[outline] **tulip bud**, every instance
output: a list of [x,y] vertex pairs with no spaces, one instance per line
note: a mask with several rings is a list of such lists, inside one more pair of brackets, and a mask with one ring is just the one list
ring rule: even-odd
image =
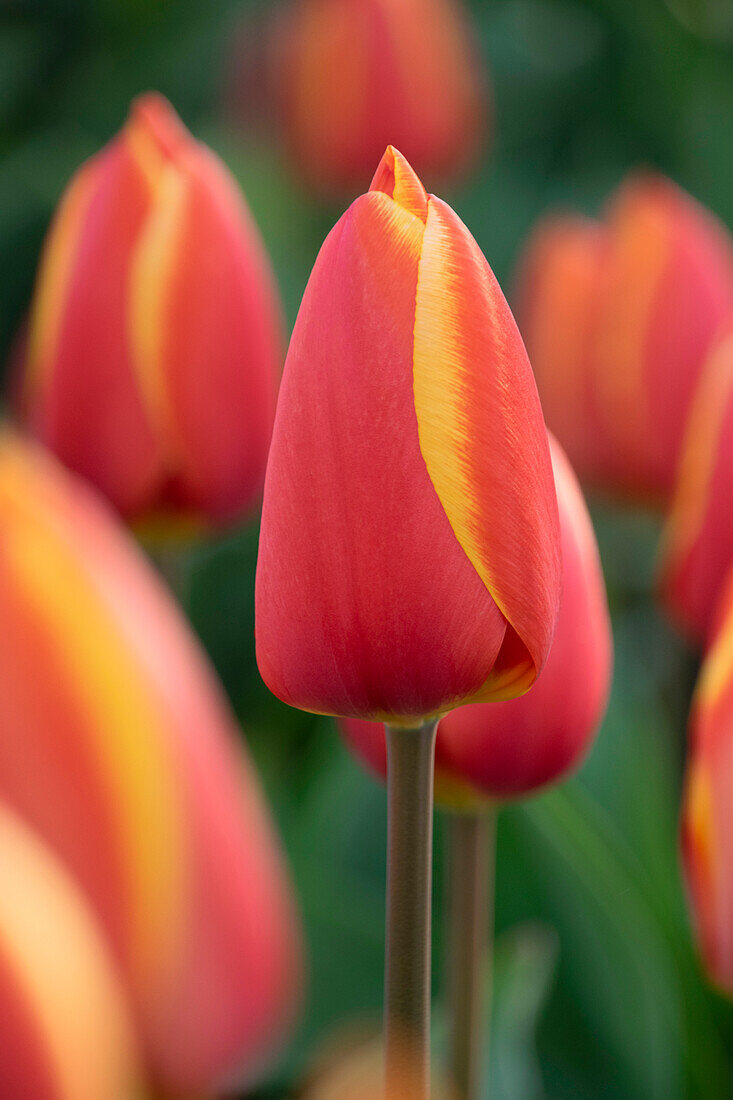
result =
[[[665,501],[671,493],[688,408],[711,341],[733,303],[733,251],[728,234],[715,218],[671,182],[657,176],[641,175],[629,178],[612,198],[604,222],[593,228],[538,232],[523,269],[532,273],[522,295],[521,319],[550,427],[567,446],[581,478],[610,493],[647,501]],[[568,348],[568,362],[562,367],[560,349]],[[556,276],[574,271],[563,283]]]
[[202,653],[157,578],[90,491],[44,455],[6,436],[0,444],[0,680],[0,795],[41,833],[70,867],[89,896],[114,949],[133,1000],[153,1074],[166,1096],[202,1094],[222,1077],[254,1072],[291,1017],[299,983],[299,943],[291,895],[277,842],[249,759],[236,749],[234,723]]
[[723,590],[709,647],[705,657],[693,702],[690,724],[690,744],[682,813],[681,835],[682,857],[691,908],[702,957],[711,980],[733,997],[733,896],[729,888],[730,876],[733,872],[733,801],[730,796],[733,773],[733,573],[730,573]]
[[222,524],[252,509],[260,495],[274,410],[281,349],[279,306],[273,278],[258,232],[232,178],[212,152],[192,138],[163,97],[151,94],[136,100],[122,133],[78,171],[62,200],[43,252],[31,314],[25,385],[20,403],[31,431],[69,467],[89,479],[127,519],[138,521],[168,515],[197,523]]
[[465,226],[444,202],[428,194],[402,155],[389,147],[368,193],[355,201],[327,238],[309,280],[289,349],[267,472],[256,586],[256,637],[259,668],[266,683],[282,700],[306,710],[413,725],[468,700],[511,697],[528,689],[543,664],[554,632],[560,582],[557,509],[546,433],[529,363],[511,314],[490,268]]
[[733,511],[730,506],[733,489],[733,326],[729,326],[714,344],[694,398],[686,431],[675,494],[663,537],[661,561],[661,590],[663,599],[671,614],[692,637],[702,642],[707,636],[711,619],[727,570],[733,560]]
[[0,1030],[0,1095],[8,1100],[138,1100],[144,1095],[138,1056],[123,994],[104,940],[79,889],[49,849],[5,807],[0,805]]
[[[462,707],[445,716],[440,723],[436,746],[435,801],[452,808],[470,808],[488,799],[506,799],[526,795],[563,777],[582,760],[605,713],[610,684],[612,663],[612,639],[604,583],[594,533],[578,482],[560,446],[552,439],[552,454],[559,510],[563,569],[563,590],[556,632],[546,665],[533,688],[520,699]],[[343,719],[339,725],[346,741],[369,766],[383,777],[386,773],[386,752],[383,726],[374,723]]]
[[388,142],[398,146],[420,173],[446,181],[462,173],[475,158],[485,122],[485,89],[467,22],[459,0],[297,0],[274,26],[274,80],[291,157],[314,189],[330,192],[362,190]]

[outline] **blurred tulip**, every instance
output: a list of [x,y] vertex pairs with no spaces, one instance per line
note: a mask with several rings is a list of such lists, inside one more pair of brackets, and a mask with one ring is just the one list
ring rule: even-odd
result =
[[686,431],[675,496],[665,529],[661,554],[660,586],[664,602],[672,615],[691,636],[701,642],[705,640],[720,589],[733,558],[733,366],[733,328],[731,324],[713,347],[694,399]]
[[295,0],[275,24],[273,55],[276,91],[292,158],[312,187],[329,193],[364,189],[385,147],[390,143],[400,148],[419,173],[445,183],[464,172],[477,155],[481,133],[486,130],[487,89],[479,69],[471,34],[460,0]]
[[257,655],[263,679],[280,699],[305,710],[376,719],[407,727],[468,700],[514,697],[529,688],[545,660],[554,632],[560,585],[558,517],[547,439],[533,378],[514,320],[490,268],[465,226],[443,201],[427,194],[404,157],[389,147],[368,193],[355,201],[327,238],[309,280],[288,353],[267,473],[256,588]]
[[[385,1085],[384,1062],[384,1048],[381,1038],[370,1038],[356,1031],[336,1037],[320,1054],[305,1086],[298,1094],[305,1100],[422,1100],[424,1095],[418,1082],[419,1074],[409,1042],[405,1040],[401,1061],[401,1067],[396,1079],[389,1088]],[[457,1100],[453,1091],[434,1071],[431,1075],[430,1100]]]
[[31,311],[25,387],[20,404],[32,432],[67,465],[93,482],[125,517],[137,521],[162,514],[213,525],[231,520],[250,510],[260,497],[273,416],[281,353],[280,311],[271,270],[256,228],[233,179],[212,152],[192,138],[163,97],[149,93],[134,102],[128,123],[113,141],[79,170],[65,193],[46,242]]
[[605,221],[597,226],[569,218],[540,228],[529,243],[521,270],[518,314],[548,416],[548,424],[566,447],[582,479],[610,493],[650,502],[665,501],[671,493],[686,415],[711,342],[733,303],[733,250],[728,234],[716,219],[670,181],[651,175],[635,175],[626,180],[610,202]]
[[733,575],[731,571],[724,587],[709,647],[701,671],[693,703],[690,725],[690,742],[681,825],[682,855],[692,913],[703,959],[711,980],[733,997],[733,893],[730,888],[733,871],[733,678]]
[[203,654],[153,573],[91,492],[48,457],[6,435],[0,451],[0,795],[41,833],[71,868],[93,902],[121,964],[134,1001],[154,1079],[166,1096],[198,1095],[234,1072],[252,1075],[291,1017],[299,984],[299,941],[291,897],[278,845],[250,763],[236,747],[234,723]]
[[[608,699],[612,662],[612,639],[603,577],[593,530],[577,479],[559,445],[552,440],[552,453],[559,509],[563,567],[563,593],[554,641],[546,664],[534,687],[520,699],[459,708],[441,719],[436,746],[436,801],[445,806],[464,809],[480,805],[482,801],[524,796],[549,783],[557,781],[581,761],[601,721]],[[345,719],[339,723],[345,738],[354,751],[382,776],[386,774],[385,732],[380,724]]]
[[104,940],[81,893],[57,859],[25,825],[4,807],[0,806],[0,1049],[0,1095],[6,1100],[139,1100],[144,1094],[138,1058],[122,991]]

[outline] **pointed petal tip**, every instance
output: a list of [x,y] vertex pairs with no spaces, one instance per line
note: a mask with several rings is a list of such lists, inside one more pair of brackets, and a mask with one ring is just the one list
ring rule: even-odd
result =
[[148,91],[137,96],[131,103],[127,126],[132,129],[144,131],[154,142],[162,154],[172,157],[189,138],[188,131],[168,99],[158,91]]
[[389,144],[373,178],[369,190],[383,192],[405,209],[412,213],[425,223],[427,219],[428,199],[424,186],[406,158],[393,146]]

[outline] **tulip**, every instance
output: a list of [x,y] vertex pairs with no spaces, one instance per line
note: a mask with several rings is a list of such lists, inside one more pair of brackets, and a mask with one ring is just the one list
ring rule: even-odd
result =
[[291,1017],[299,983],[299,942],[293,905],[279,848],[250,761],[236,746],[234,723],[205,658],[155,575],[91,491],[47,456],[8,435],[0,441],[0,712],[0,796],[46,838],[83,886],[109,939],[129,989],[153,1077],[165,1096],[198,1096],[234,1074],[253,1075]]
[[9,1100],[139,1100],[144,1096],[138,1055],[121,985],[102,935],[80,890],[50,850],[9,809],[0,805],[0,1017],[2,1036],[0,1047],[0,1095]]
[[730,877],[733,872],[733,801],[731,797],[731,783],[733,779],[733,572],[723,588],[714,626],[694,697],[690,723],[690,743],[682,813],[681,836],[682,857],[693,920],[704,964],[711,980],[729,995],[733,997],[733,894],[730,889]]
[[[563,570],[563,591],[554,641],[545,667],[535,686],[520,699],[462,707],[445,716],[440,722],[436,748],[436,800],[446,808],[461,810],[480,809],[489,802],[527,796],[567,775],[583,758],[603,717],[609,693],[612,661],[612,639],[603,577],[593,529],[576,476],[557,442],[552,440],[552,456],[559,511]],[[346,718],[339,723],[345,739],[358,756],[383,777],[386,773],[386,752],[383,726]]]
[[464,702],[514,696],[528,689],[544,663],[555,628],[560,580],[557,510],[547,438],[528,360],[511,314],[491,271],[465,226],[445,203],[426,192],[403,156],[389,148],[367,193],[356,200],[328,236],[309,280],[288,353],[267,471],[256,585],[256,637],[259,668],[270,689],[284,701],[305,710],[413,726]]
[[660,574],[660,586],[663,599],[671,615],[693,639],[703,643],[707,635],[718,596],[733,557],[733,514],[730,503],[733,492],[733,326],[729,325],[712,349],[693,402],[686,431],[675,494],[663,537]]
[[390,738],[386,1010],[387,1086],[398,1087],[403,1031],[413,1036],[421,1064],[420,1089],[428,1095],[429,967],[434,717],[464,701],[516,696],[529,688],[544,663],[554,632],[560,589],[559,536],[556,501],[546,432],[529,363],[509,308],[479,247],[449,206],[426,191],[405,158],[389,146],[368,192],[356,200],[328,236],[309,279],[288,352],[266,477],[255,598],[257,658],[263,679],[278,697],[305,710],[386,721]]
[[476,157],[482,134],[486,129],[486,91],[466,17],[459,0],[296,0],[275,24],[273,39],[274,83],[291,158],[312,188],[329,194],[363,189],[388,142],[397,145],[420,173],[446,182],[464,173]]
[[258,232],[231,176],[212,152],[192,138],[163,97],[149,93],[134,102],[128,123],[114,140],[78,170],[62,200],[45,245],[31,311],[25,379],[20,405],[31,431],[68,466],[91,481],[127,519],[139,522],[164,518],[193,526],[223,524],[249,511],[259,501],[274,410],[281,349],[280,311],[273,278]]
[[636,175],[626,180],[610,202],[604,222],[579,228],[577,220],[539,230],[529,248],[522,267],[527,276],[519,288],[519,316],[548,415],[548,425],[566,445],[582,479],[611,494],[651,503],[666,502],[672,491],[683,431],[692,396],[711,342],[733,303],[733,250],[729,236],[715,218],[671,182],[653,175]]

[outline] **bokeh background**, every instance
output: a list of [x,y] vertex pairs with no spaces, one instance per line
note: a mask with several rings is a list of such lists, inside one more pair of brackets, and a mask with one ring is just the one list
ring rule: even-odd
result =
[[[732,1091],[733,1010],[703,983],[689,930],[677,858],[677,827],[687,708],[697,666],[651,600],[658,526],[655,517],[592,502],[613,613],[617,665],[610,709],[592,754],[578,775],[558,790],[500,815],[495,1008],[492,1027],[492,1100],[578,1097],[629,1100],[727,1097]],[[494,129],[477,169],[459,190],[444,194],[470,227],[509,296],[515,259],[533,221],[549,208],[566,205],[593,214],[628,169],[646,163],[667,173],[733,227],[733,4],[708,0],[472,0],[480,50],[493,84]],[[29,299],[40,246],[54,205],[73,170],[119,128],[134,94],[155,87],[169,97],[190,128],[219,152],[240,181],[271,254],[291,326],[317,249],[343,206],[322,203],[302,190],[282,156],[258,75],[260,30],[274,4],[221,0],[5,0],[0,5],[0,342],[4,361]],[[385,792],[349,758],[329,721],[289,710],[270,695],[258,677],[253,647],[253,592],[257,531],[250,528],[196,549],[187,565],[185,609],[217,668],[244,727],[280,825],[299,893],[308,936],[310,981],[300,1027],[257,1097],[289,1096],[318,1044],[349,1020],[378,1020],[382,992],[385,824]],[[443,831],[438,817],[436,839],[436,1044],[441,1042],[441,896],[444,884]]]

